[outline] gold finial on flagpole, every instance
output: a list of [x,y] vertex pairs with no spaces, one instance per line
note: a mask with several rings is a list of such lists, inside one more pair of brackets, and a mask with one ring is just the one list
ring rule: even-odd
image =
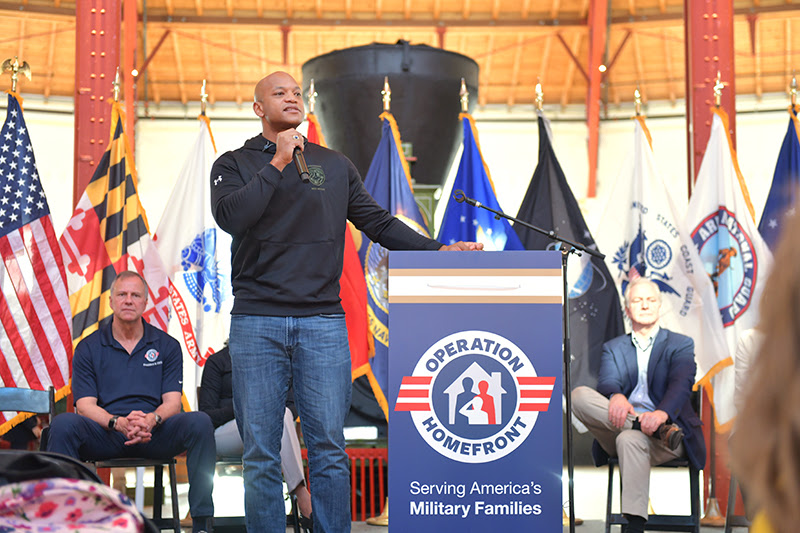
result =
[[316,101],[318,94],[315,89],[314,79],[312,78],[310,81],[309,89],[307,94],[309,110],[309,113],[313,114],[315,111],[315,107]]
[[120,78],[119,67],[117,67],[115,76],[113,84],[113,102],[119,102],[120,84]]
[[468,113],[469,97],[469,93],[466,86],[464,78],[462,76],[461,80],[461,84],[459,93],[460,97],[461,109],[462,113]]
[[641,93],[638,84],[634,92],[634,96],[635,114],[637,117],[641,116],[641,108],[642,102]]
[[790,94],[791,104],[793,108],[797,105],[797,97],[798,87],[796,75],[793,72],[790,88]]
[[719,108],[721,104],[722,89],[729,84],[721,81],[721,74],[718,70],[717,75],[715,81],[715,85],[713,86],[715,102],[715,107]]
[[2,66],[2,73],[9,72],[11,73],[12,85],[11,92],[17,93],[17,83],[20,72],[30,80],[31,80],[31,70],[29,64],[24,60],[21,65],[17,56],[14,56],[13,62],[10,58],[3,61]]
[[383,105],[383,110],[387,112],[390,111],[391,97],[391,91],[390,86],[388,80],[388,76],[385,76],[384,81],[384,86],[382,92],[381,90]]
[[543,91],[541,83],[539,78],[537,78],[537,83],[535,87],[535,92],[536,96],[535,100],[536,106],[539,111],[542,111],[543,107]]
[[201,115],[206,117],[206,111],[208,99],[207,86],[207,80],[203,79],[200,96],[201,108]]

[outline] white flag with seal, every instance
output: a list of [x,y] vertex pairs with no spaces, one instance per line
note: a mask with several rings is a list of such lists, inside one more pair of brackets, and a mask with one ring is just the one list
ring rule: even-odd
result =
[[728,348],[722,362],[726,368],[703,383],[714,392],[718,424],[727,427],[735,416],[732,357],[742,333],[758,324],[759,304],[765,281],[772,267],[772,255],[758,231],[748,191],[739,167],[728,130],[728,116],[723,110],[714,107],[711,133],[687,212],[686,223],[705,270],[712,282]]
[[696,380],[700,380],[709,374],[720,370],[718,365],[726,347],[720,319],[714,301],[713,287],[703,268],[688,231],[655,164],[651,138],[643,117],[636,117],[633,148],[626,160],[609,198],[600,226],[595,234],[599,248],[605,252],[607,265],[622,296],[630,281],[643,276],[658,284],[662,297],[661,317],[658,323],[663,327],[691,337],[694,341],[697,366]]
[[196,390],[201,381],[202,367],[210,354],[222,348],[228,336],[232,301],[230,278],[230,236],[218,228],[211,214],[210,205],[210,172],[216,153],[208,119],[201,114],[199,132],[193,148],[185,162],[158,226],[155,242],[170,279],[170,299],[172,306],[169,333],[180,340],[184,355],[184,392],[190,408],[196,408]]

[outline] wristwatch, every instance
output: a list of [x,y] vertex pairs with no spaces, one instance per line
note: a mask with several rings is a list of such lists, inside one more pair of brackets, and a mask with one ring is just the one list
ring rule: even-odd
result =
[[118,415],[113,415],[109,420],[107,426],[109,430],[114,430],[115,428],[116,422],[119,417]]
[[162,417],[158,414],[154,412],[155,422],[155,426],[153,427],[157,427],[161,425],[163,421]]

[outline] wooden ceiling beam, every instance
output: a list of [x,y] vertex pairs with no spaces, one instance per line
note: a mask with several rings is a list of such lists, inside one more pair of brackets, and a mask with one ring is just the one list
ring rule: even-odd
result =
[[511,78],[511,83],[510,81],[511,88],[508,93],[507,102],[508,108],[512,107],[515,103],[516,94],[514,88],[518,85],[519,74],[522,58],[522,53],[524,48],[523,43],[524,39],[521,33],[517,37],[517,45],[513,62]]
[[793,54],[792,31],[792,24],[791,20],[787,18],[784,22],[785,30],[785,65],[784,69],[785,73],[785,85],[787,88],[790,86],[792,77],[794,75],[792,62]]
[[440,19],[441,15],[441,0],[434,0],[432,14],[433,20],[437,21]]
[[186,105],[188,101],[184,81],[184,73],[183,64],[179,42],[177,34],[173,32],[171,35],[172,39],[173,51],[175,58],[175,66],[178,82],[180,97],[182,104]]
[[632,17],[636,15],[636,9],[635,0],[628,0],[628,9],[629,13]]
[[[478,101],[481,106],[485,106],[488,100],[488,96],[491,76],[491,71],[493,54],[489,53],[485,57],[485,62],[484,67],[480,69],[479,78],[483,78],[480,82],[479,96]],[[489,34],[486,49],[490,52],[494,49],[495,34]]]
[[351,19],[352,17],[352,4],[353,0],[346,0],[345,3],[345,18],[347,19]]
[[51,32],[48,47],[48,51],[46,65],[46,75],[44,91],[44,97],[46,101],[50,97],[52,80],[53,78],[52,74],[54,71],[54,63],[56,40],[56,32],[57,22],[51,22]]
[[647,102],[646,88],[644,84],[644,70],[638,36],[634,32],[633,36],[633,40],[634,64],[636,73],[636,77],[643,103]]
[[242,106],[243,100],[241,86],[240,70],[239,66],[238,55],[235,51],[237,49],[236,32],[230,32],[230,43],[232,52],[231,55],[231,60],[232,74],[235,90],[235,100],[238,106]]
[[408,21],[411,17],[412,9],[412,1],[410,0],[404,0],[403,5],[403,19]]
[[[201,42],[201,51],[203,62],[203,77],[207,82],[207,86],[212,86],[214,81],[213,76],[213,71],[211,65],[205,32],[200,32]],[[208,101],[212,106],[216,101],[215,92],[212,90],[207,90],[208,94]]]
[[527,19],[529,17],[530,13],[530,4],[531,0],[523,0],[521,7],[520,16],[523,20]]
[[664,0],[659,0],[659,12],[663,14],[664,13],[666,13],[666,1]]
[[169,16],[173,16],[174,14],[174,7],[172,1],[173,0],[165,0],[165,3],[166,11]]
[[[570,47],[564,39],[560,32],[555,35],[561,43],[572,60],[571,64],[576,67],[582,75],[584,79],[588,82],[589,77],[586,71],[582,66],[580,61]],[[580,40],[576,38],[575,42],[579,44]],[[577,46],[573,47],[577,50]]]
[[470,18],[470,0],[463,0],[462,18],[465,20]]
[[258,18],[263,17],[264,9],[264,0],[256,0],[256,11]]
[[554,19],[558,17],[558,15],[560,8],[560,0],[553,0],[550,11],[550,17]]
[[322,18],[322,0],[316,0],[315,11],[317,19],[318,18]]
[[234,13],[233,2],[232,0],[226,0],[226,12],[227,16],[232,17],[233,17]]
[[382,0],[376,0],[375,3],[375,17],[377,20],[381,20],[383,15],[382,10]]
[[18,40],[18,50],[16,54],[20,61],[24,61],[24,57],[23,50],[24,52],[25,35],[26,19],[20,19],[19,24],[19,33],[20,38]]
[[663,44],[666,74],[668,79],[667,84],[668,93],[670,102],[674,106],[677,100],[674,82],[674,71],[672,63],[671,52],[670,46],[666,34],[666,30],[662,30],[663,40]]
[[759,100],[763,97],[762,68],[759,32],[759,25],[757,17],[753,18],[751,31],[752,33],[751,37],[752,41],[754,60],[755,86],[755,91],[757,99]]
[[198,17],[199,16],[203,16],[203,0],[195,0],[195,11]]
[[265,76],[270,73],[270,64],[267,58],[271,55],[270,54],[266,44],[265,37],[265,31],[258,32],[259,46],[259,50],[263,51],[263,53],[259,54],[259,60],[261,72],[261,76]]
[[[580,65],[574,60],[569,62],[568,61],[564,87],[562,92],[561,103],[562,107],[568,106],[570,93],[572,88],[575,71]],[[576,32],[574,36],[571,48],[565,44],[565,47],[570,55],[574,57],[570,48],[579,49],[582,36],[582,32]],[[559,34],[555,35],[563,42],[563,37]]]
[[542,60],[539,71],[538,78],[542,84],[545,97],[547,96],[548,92],[544,82],[548,79],[547,75],[551,56],[552,44],[552,35],[548,35],[545,39],[542,54]]
[[[294,12],[293,5],[293,0],[285,0],[285,6],[286,18],[290,18],[293,17]],[[281,25],[286,23],[286,21],[282,19]],[[150,18],[150,16],[147,17]]]
[[499,17],[500,5],[500,0],[493,0],[493,2],[491,14],[491,19],[496,21]]

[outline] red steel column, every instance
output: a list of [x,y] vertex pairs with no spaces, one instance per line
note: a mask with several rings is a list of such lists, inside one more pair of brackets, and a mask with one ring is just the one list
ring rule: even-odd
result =
[[[684,0],[686,67],[687,158],[689,195],[691,195],[710,134],[711,120],[710,107],[714,105],[713,87],[719,71],[721,81],[728,85],[722,90],[721,107],[728,113],[730,131],[735,147],[735,85],[733,31],[733,0]],[[711,488],[707,483],[703,495],[716,498],[720,506],[721,516],[725,515],[727,504],[727,489],[730,477],[728,466],[728,434],[720,434],[710,429],[714,422],[706,395],[703,402],[702,418],[704,422],[704,434],[708,451],[704,478],[713,475]],[[714,454],[710,453],[712,438]]]
[[602,63],[606,44],[607,22],[608,0],[595,0],[590,3],[588,19],[589,23],[589,35],[588,84],[586,102],[587,123],[588,131],[588,147],[589,175],[587,197],[596,197],[599,142],[599,124],[601,101],[601,83],[603,77],[598,68]]
[[728,114],[731,133],[735,145],[735,85],[733,31],[733,0],[684,0],[686,63],[687,135],[689,190],[691,193],[710,134],[711,120],[710,106],[714,105],[713,88],[718,71],[722,82],[728,84],[722,92],[721,106]]
[[120,63],[120,29],[121,23],[120,2],[116,0],[76,0],[76,29],[74,141],[75,160],[74,171],[73,204],[76,204],[90,180],[105,149],[110,133],[109,127],[110,107],[107,100],[112,97],[112,86],[117,67]]

